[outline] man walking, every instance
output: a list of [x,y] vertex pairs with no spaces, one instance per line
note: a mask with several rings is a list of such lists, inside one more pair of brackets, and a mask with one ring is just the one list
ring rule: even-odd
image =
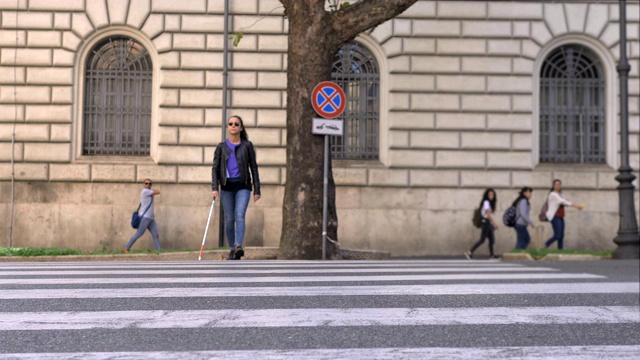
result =
[[151,189],[153,182],[149,179],[144,179],[144,187],[141,192],[141,196],[139,212],[142,211],[140,214],[141,218],[140,224],[135,234],[130,239],[122,251],[127,253],[138,238],[142,236],[147,229],[148,229],[152,236],[156,250],[160,250],[160,244],[157,225],[154,219],[154,196],[159,195],[160,191]]

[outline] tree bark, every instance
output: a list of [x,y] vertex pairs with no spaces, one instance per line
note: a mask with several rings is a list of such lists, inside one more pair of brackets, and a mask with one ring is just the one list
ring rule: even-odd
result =
[[[289,22],[287,88],[287,152],[286,181],[283,208],[283,216],[279,258],[286,259],[322,259],[323,162],[324,154],[324,138],[311,133],[312,118],[317,117],[311,105],[311,93],[316,84],[322,81],[330,80],[333,57],[342,44],[368,29],[396,16],[418,0],[364,0],[333,13],[325,11],[325,0],[282,0]],[[330,175],[329,192],[329,221],[328,236],[337,241],[337,216],[335,204],[335,185]],[[337,254],[337,247],[328,243],[328,258],[335,258]]]

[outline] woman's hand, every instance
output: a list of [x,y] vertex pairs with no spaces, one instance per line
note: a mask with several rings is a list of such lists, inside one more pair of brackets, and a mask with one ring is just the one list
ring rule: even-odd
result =
[[212,197],[214,200],[217,199],[218,195],[219,195],[218,191],[212,191]]
[[259,200],[261,196],[259,195],[254,195],[254,202],[258,201]]
[[577,208],[579,210],[585,209],[583,208],[585,207],[584,204],[577,204],[573,203],[572,206],[573,207]]

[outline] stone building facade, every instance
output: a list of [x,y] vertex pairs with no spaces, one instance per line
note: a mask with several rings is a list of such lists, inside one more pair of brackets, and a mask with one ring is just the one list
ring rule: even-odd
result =
[[[344,247],[388,251],[397,256],[461,254],[479,235],[470,220],[486,186],[497,189],[500,217],[522,185],[535,188],[531,207],[536,215],[554,178],[563,179],[566,197],[586,204],[585,211],[568,211],[565,247],[577,249],[611,249],[618,225],[617,170],[619,163],[619,85],[616,69],[619,53],[619,19],[617,2],[607,1],[420,1],[399,16],[356,38],[376,64],[378,92],[374,99],[376,127],[370,129],[377,139],[367,159],[343,158],[333,161],[337,190],[340,241]],[[128,220],[138,202],[142,179],[151,178],[162,193],[156,201],[156,215],[164,248],[198,248],[210,206],[210,168],[215,144],[221,140],[224,121],[222,112],[224,0],[0,0],[0,245],[8,245],[10,217],[13,213],[13,246],[60,246],[87,250],[120,248],[132,233]],[[263,186],[263,198],[248,208],[248,245],[277,246],[280,237],[286,148],[286,84],[288,24],[278,0],[232,0],[229,21],[232,31],[242,31],[243,39],[229,51],[229,113],[242,115],[257,152]],[[631,167],[640,169],[640,5],[628,2],[628,54],[631,66],[629,89]],[[579,57],[598,69],[592,82],[595,95],[586,102],[556,102],[573,80],[549,80],[542,71],[545,66],[571,65]],[[110,102],[136,98],[131,115],[115,114],[121,118],[146,119],[148,125],[129,129],[124,121],[113,127],[121,139],[115,153],[96,151],[94,140],[110,135],[104,111],[120,106]],[[146,50],[145,63],[133,69],[121,88],[110,88],[109,61],[117,39],[131,41],[128,54]],[[497,231],[497,252],[509,251],[515,244],[514,230],[502,228]],[[532,231],[535,246],[552,233],[547,223]],[[592,111],[580,110],[580,130],[571,104]],[[123,140],[127,130],[133,131],[134,145]],[[16,187],[12,192],[12,157]],[[105,88],[92,87],[96,78]],[[209,233],[216,234],[217,220]]]

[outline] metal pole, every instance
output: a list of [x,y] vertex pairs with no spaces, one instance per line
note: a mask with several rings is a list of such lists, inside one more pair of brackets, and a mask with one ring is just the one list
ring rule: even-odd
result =
[[616,178],[620,185],[618,186],[620,223],[617,235],[613,240],[618,246],[613,255],[614,259],[640,259],[640,236],[638,232],[638,225],[636,220],[634,198],[634,189],[633,182],[635,177],[632,173],[632,169],[629,165],[629,143],[628,138],[629,134],[628,125],[628,75],[630,71],[630,66],[627,60],[626,21],[626,0],[620,0],[619,6],[620,16],[620,59],[617,68],[620,80],[620,126],[621,140],[620,144],[621,158],[621,165],[618,170],[619,174]]
[[[224,32],[223,55],[223,69],[222,73],[223,77],[222,106],[221,138],[222,143],[226,140],[227,100],[228,84],[228,53],[229,33],[228,29],[229,7],[229,0],[225,0],[224,7]],[[224,210],[222,206],[220,206],[219,232],[218,247],[224,247]]]
[[322,236],[322,260],[326,260],[327,229],[328,215],[328,180],[329,158],[329,136],[325,134],[324,139],[324,164],[323,195],[323,213]]

